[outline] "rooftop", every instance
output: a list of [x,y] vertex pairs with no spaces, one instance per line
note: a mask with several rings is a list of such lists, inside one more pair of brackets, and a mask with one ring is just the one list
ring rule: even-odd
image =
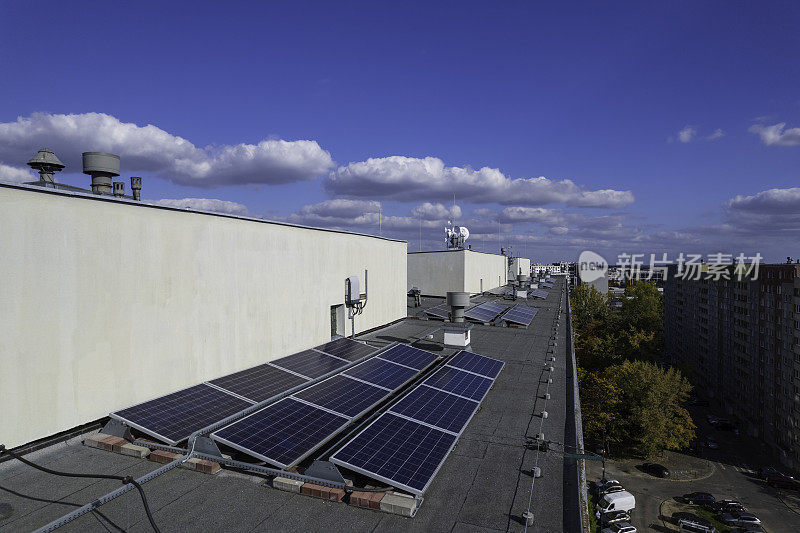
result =
[[[536,519],[530,531],[578,530],[577,480],[573,463],[563,457],[563,444],[576,442],[572,403],[572,362],[567,356],[566,320],[561,320],[557,334],[553,380],[549,386],[550,400],[544,400],[548,374],[544,371],[553,322],[559,302],[554,293],[565,284],[561,278],[549,299],[526,302],[540,308],[528,329],[475,324],[472,334],[472,351],[499,359],[507,364],[424,496],[424,501],[414,519],[264,487],[264,477],[225,468],[215,475],[175,468],[143,485],[156,521],[164,532],[201,527],[208,530],[355,531],[519,531],[525,528],[521,515],[527,510],[532,480],[530,472],[537,463],[537,449],[528,445],[541,429],[551,442],[550,451],[538,453],[542,476],[535,480],[531,508]],[[119,487],[119,482],[53,477],[11,460],[0,464],[0,501],[13,505],[13,515],[0,522],[0,530],[28,530],[39,527]],[[26,455],[28,459],[58,470],[141,476],[161,466],[153,462],[83,446],[81,436]],[[133,490],[65,526],[62,530],[99,531],[118,529],[147,532],[150,528],[137,493]],[[414,318],[421,308],[408,307],[410,317],[360,337],[378,346],[393,341],[407,342],[425,335],[442,323]],[[431,340],[423,339],[414,346],[437,353],[452,354],[441,346],[441,331]],[[442,298],[423,298],[423,308],[441,304]],[[474,303],[498,299],[489,295],[473,298]],[[546,404],[548,419],[539,418]],[[498,301],[507,305],[524,303]]]

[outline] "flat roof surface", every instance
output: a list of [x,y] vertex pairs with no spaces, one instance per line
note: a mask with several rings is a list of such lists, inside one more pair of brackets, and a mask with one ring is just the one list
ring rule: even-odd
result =
[[[158,525],[165,532],[193,529],[239,531],[521,531],[524,527],[521,515],[527,510],[536,451],[525,445],[539,433],[547,376],[543,371],[558,300],[555,288],[550,299],[527,302],[540,309],[528,329],[477,325],[472,330],[472,351],[502,360],[507,364],[431,485],[414,519],[264,487],[264,477],[225,469],[214,476],[178,467],[143,485]],[[54,477],[12,460],[0,464],[0,502],[13,505],[14,513],[0,524],[0,531],[30,530],[43,525],[121,486],[119,482]],[[536,479],[532,501],[535,523],[528,531],[572,531],[571,521],[578,513],[577,493],[559,445],[554,444],[538,458],[543,477]],[[79,437],[26,455],[28,459],[58,470],[140,476],[161,466],[153,462],[83,446]],[[558,332],[555,367],[543,430],[548,441],[574,443],[566,417],[572,365],[566,355],[566,320],[561,320]],[[63,527],[61,531],[151,531],[137,492],[132,491]],[[443,323],[408,318],[360,337],[378,344],[416,339]],[[414,346],[447,355],[441,344],[442,332],[438,331],[432,341],[424,339]],[[423,298],[423,306],[442,304],[443,298]],[[496,298],[480,296],[472,301],[484,301]],[[556,284],[563,289],[563,279]]]

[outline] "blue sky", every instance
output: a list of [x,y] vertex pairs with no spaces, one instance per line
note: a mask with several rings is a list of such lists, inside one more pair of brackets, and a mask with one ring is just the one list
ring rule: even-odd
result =
[[80,151],[103,150],[122,154],[122,176],[142,175],[145,199],[377,234],[379,210],[382,234],[409,240],[409,250],[441,248],[443,223],[452,216],[472,229],[472,247],[496,252],[500,243],[536,260],[572,259],[584,248],[612,256],[621,253],[760,252],[773,261],[800,254],[800,61],[800,5],[795,2],[668,2],[506,3],[464,2],[416,3],[135,2],[0,2],[0,179],[22,181],[24,163],[40,146],[49,145],[68,166],[60,181],[85,186],[88,178],[80,174]]

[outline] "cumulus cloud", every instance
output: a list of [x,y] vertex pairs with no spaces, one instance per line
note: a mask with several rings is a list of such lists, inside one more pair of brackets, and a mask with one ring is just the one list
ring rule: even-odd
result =
[[724,207],[731,212],[749,212],[761,214],[800,214],[800,188],[791,188],[781,189],[773,188],[748,196],[738,195],[724,204]]
[[203,211],[208,211],[243,216],[250,216],[249,211],[245,205],[234,202],[217,199],[199,198],[184,198],[182,199],[162,199],[155,202],[157,205]]
[[677,134],[678,141],[682,143],[690,143],[694,138],[697,132],[695,128],[687,125],[681,130]]
[[39,178],[26,168],[21,168],[0,163],[0,181],[19,183],[33,181],[37,181]]
[[68,166],[67,171],[80,172],[80,154],[85,151],[102,151],[120,154],[123,172],[151,171],[159,177],[181,184],[203,187],[244,184],[279,184],[313,179],[327,172],[334,164],[329,153],[312,140],[287,141],[278,139],[266,139],[254,144],[242,143],[231,145],[197,147],[188,140],[151,125],[142,126],[121,121],[115,117],[104,113],[60,114],[35,113],[28,117],[20,117],[14,122],[0,123],[0,161],[27,161],[40,147],[49,146]]
[[543,205],[551,203],[565,203],[572,206],[617,208],[635,201],[631,191],[603,190],[586,190],[568,179],[557,181],[543,177],[510,179],[497,169],[486,167],[477,170],[467,167],[446,167],[442,160],[434,157],[416,158],[401,156],[392,156],[383,158],[372,158],[340,167],[330,173],[324,183],[326,190],[333,195],[360,198],[381,198],[402,201],[412,201],[422,198],[445,201],[455,192],[462,201],[477,203],[491,203],[527,205]]
[[461,208],[457,205],[446,207],[440,203],[434,203],[426,202],[415,207],[411,212],[413,216],[427,220],[453,220],[461,217],[462,213]]
[[752,125],[749,129],[750,132],[758,134],[765,145],[770,146],[791,146],[800,145],[800,128],[793,128],[785,129],[786,123],[782,122],[769,126],[758,124]]

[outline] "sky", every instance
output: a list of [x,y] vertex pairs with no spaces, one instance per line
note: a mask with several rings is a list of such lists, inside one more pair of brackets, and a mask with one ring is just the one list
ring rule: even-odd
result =
[[681,253],[761,255],[770,262],[800,255],[800,5],[796,2],[401,2],[88,2],[0,1],[0,180],[17,182],[38,179],[24,164],[41,147],[50,147],[67,166],[58,181],[88,188],[89,178],[81,173],[81,151],[106,151],[121,155],[121,177],[142,176],[144,201],[375,234],[406,240],[410,251],[442,249],[447,221],[469,227],[472,249],[496,253],[502,245],[537,262],[575,260],[583,249],[598,252],[613,264],[622,253],[674,259]]

